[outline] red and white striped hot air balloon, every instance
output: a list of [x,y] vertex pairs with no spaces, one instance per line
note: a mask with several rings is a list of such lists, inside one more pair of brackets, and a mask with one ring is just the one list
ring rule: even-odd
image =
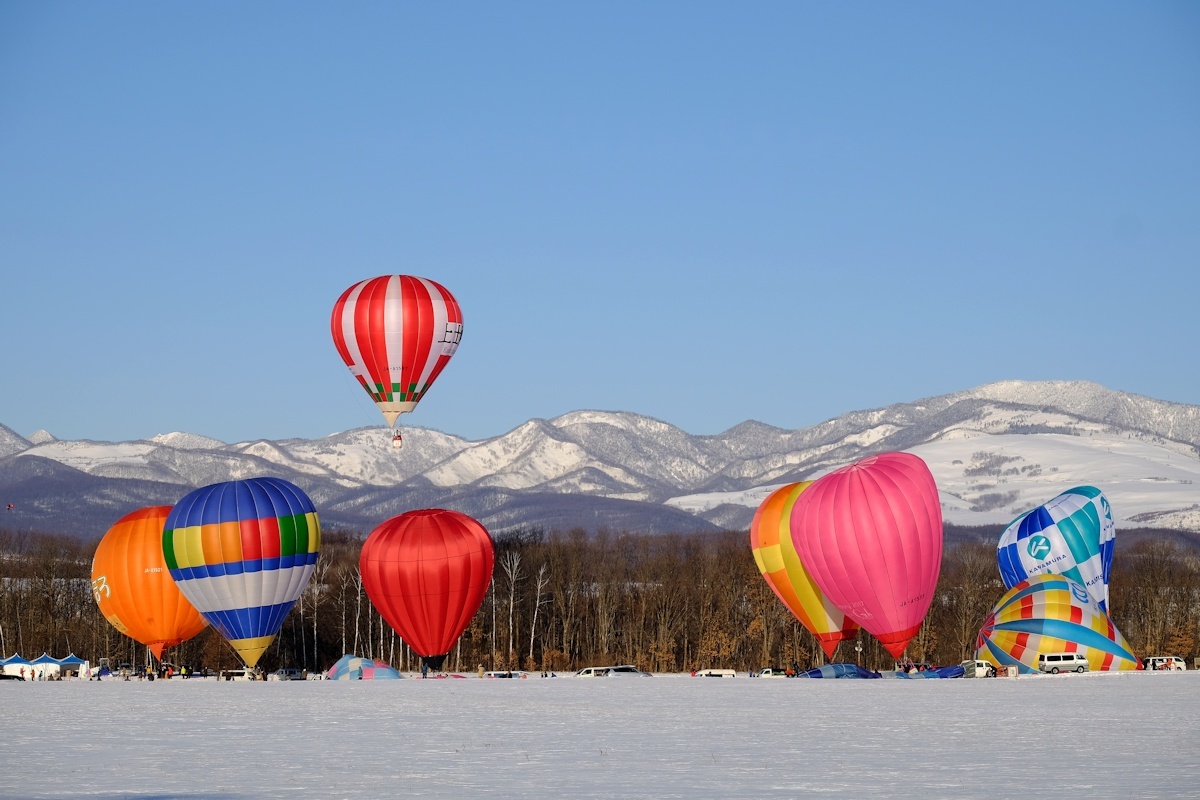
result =
[[[429,279],[404,275],[388,275],[361,281],[348,288],[335,303],[331,319],[331,331],[336,348],[354,376],[366,390],[392,427],[400,414],[413,410],[456,351],[463,331],[462,313],[453,295],[441,285]],[[399,446],[399,433],[394,444]]]

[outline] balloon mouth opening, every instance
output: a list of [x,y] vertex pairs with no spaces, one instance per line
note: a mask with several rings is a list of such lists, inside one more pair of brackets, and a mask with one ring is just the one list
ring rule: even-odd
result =
[[435,656],[422,656],[422,667],[435,671],[441,671],[444,663],[449,653]]

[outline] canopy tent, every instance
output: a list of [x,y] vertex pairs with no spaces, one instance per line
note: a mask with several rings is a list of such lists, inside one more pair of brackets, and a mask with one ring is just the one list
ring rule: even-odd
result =
[[61,669],[60,662],[56,659],[44,652],[42,655],[32,661],[31,663],[35,680],[55,679],[59,677]]
[[87,672],[90,672],[90,663],[78,657],[72,652],[66,657],[59,660],[60,668],[64,675],[71,674],[77,677]]
[[384,662],[369,659],[346,654],[335,663],[326,674],[327,680],[391,680],[403,678],[398,672]]
[[0,659],[1,668],[6,675],[20,676],[22,675],[29,676],[32,671],[31,662],[17,654],[15,654],[5,659]]

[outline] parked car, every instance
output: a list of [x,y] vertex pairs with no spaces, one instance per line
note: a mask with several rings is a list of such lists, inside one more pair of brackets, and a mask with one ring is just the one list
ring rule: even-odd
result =
[[1038,666],[1041,671],[1053,674],[1070,671],[1081,673],[1089,671],[1089,664],[1087,658],[1081,653],[1062,653],[1043,653],[1038,656]]
[[306,679],[304,671],[298,668],[281,668],[267,675],[267,681],[298,681]]
[[246,669],[229,669],[218,672],[218,680],[231,681],[248,681],[261,680],[261,676],[258,675],[256,670]]
[[757,677],[776,678],[784,678],[789,677],[782,668],[774,667],[772,668],[764,668],[758,673]]
[[736,671],[729,669],[705,669],[694,672],[695,677],[736,677]]
[[1186,664],[1182,658],[1171,656],[1155,656],[1146,658],[1143,663],[1145,670],[1161,671],[1163,670],[1172,671],[1182,671],[1186,670]]
[[609,667],[606,676],[609,677],[652,677],[651,673],[643,671],[632,665],[622,665],[618,666]]
[[621,677],[634,676],[651,677],[650,673],[639,670],[636,666],[630,665],[621,665],[617,666],[589,667],[577,671],[576,675],[580,677]]
[[494,679],[524,679],[529,676],[526,672],[519,670],[494,670],[483,673],[485,678]]
[[995,677],[997,673],[996,668],[990,663],[986,661],[977,659],[964,661],[960,663],[964,670],[964,677]]

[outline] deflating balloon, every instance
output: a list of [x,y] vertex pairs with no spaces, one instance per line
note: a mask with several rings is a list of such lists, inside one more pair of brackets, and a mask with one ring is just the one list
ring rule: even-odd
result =
[[171,506],[142,508],[121,518],[108,531],[97,546],[92,565],[92,588],[100,611],[118,631],[149,647],[160,660],[164,649],[178,645],[201,632],[207,623],[179,590],[167,570],[162,551],[162,534]]
[[1003,533],[998,544],[998,563],[1005,586],[1009,588],[1032,576],[1042,574],[1060,574],[1086,586],[1089,594],[1107,614],[1108,608],[1108,587],[1115,541],[1115,526],[1108,500],[1098,488],[1081,486],[1069,490],[1043,505],[1018,517]]
[[298,487],[282,479],[266,477],[215,484],[193,491],[176,504],[166,521],[161,542],[166,563],[177,586],[213,627],[227,639],[249,668],[255,665],[276,634],[314,572],[320,547],[320,530],[314,504]]
[[400,414],[412,411],[455,353],[462,335],[463,317],[457,301],[443,286],[429,279],[403,275],[389,275],[362,281],[348,288],[335,303],[331,319],[332,336],[338,352],[354,376],[373,399],[391,426]]
[[985,620],[978,637],[976,658],[988,661],[997,667],[1015,665],[1021,673],[1038,672],[1038,655],[1064,652],[1085,654],[1091,671],[1136,670],[1140,665],[1129,644],[1082,584],[1059,575],[1037,575],[1019,583],[1005,594]]
[[755,513],[750,529],[750,543],[755,561],[766,582],[789,610],[818,640],[827,657],[832,658],[840,641],[854,636],[859,627],[853,620],[846,617],[821,591],[801,562],[794,546],[790,530],[792,508],[802,492],[810,486],[812,482],[802,482],[781,487],[766,498]]
[[399,636],[437,670],[455,642],[470,623],[483,600],[492,577],[494,558],[493,540],[480,523],[462,513],[438,509],[412,511],[389,519],[373,530],[362,547],[360,565],[363,585],[373,605]]
[[933,598],[940,569],[943,535],[941,509],[935,480],[923,460],[909,453],[886,453],[861,460],[818,479],[797,498],[791,514],[791,537],[801,560],[820,589],[838,609],[872,634],[898,659],[918,631]]

